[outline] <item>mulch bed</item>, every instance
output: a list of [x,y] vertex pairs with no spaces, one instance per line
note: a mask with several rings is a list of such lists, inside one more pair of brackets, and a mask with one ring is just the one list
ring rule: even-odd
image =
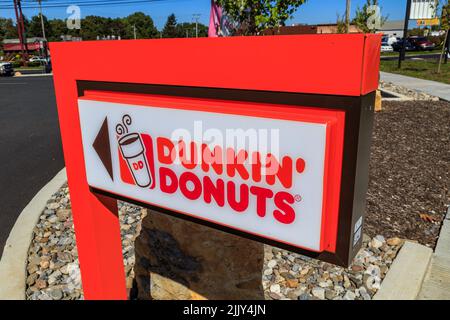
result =
[[381,234],[387,237],[397,237],[415,240],[434,249],[438,238],[441,224],[450,201],[450,103],[440,101],[432,102],[408,101],[410,102],[383,102],[383,112],[376,113],[375,118],[370,165],[370,177],[367,202],[367,213],[365,231],[370,237]]

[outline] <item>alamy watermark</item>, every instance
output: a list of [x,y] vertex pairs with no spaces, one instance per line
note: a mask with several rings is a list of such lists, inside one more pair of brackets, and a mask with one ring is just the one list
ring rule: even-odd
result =
[[[260,162],[264,163],[263,170],[263,175],[270,175],[277,172],[280,158],[280,130],[273,128],[249,128],[245,129],[239,128],[230,128],[224,129],[212,128],[204,129],[204,125],[202,121],[194,121],[192,130],[185,128],[179,128],[174,130],[171,134],[170,139],[174,142],[176,147],[172,151],[172,156],[173,163],[180,164],[182,160],[176,155],[183,154],[183,159],[190,159],[190,163],[201,164],[204,159],[214,158],[215,163],[220,164],[230,162],[228,150],[233,150],[233,162],[237,164],[252,165]],[[221,149],[220,153],[214,152]],[[212,151],[215,155],[210,155]]]
[[67,28],[70,30],[77,30],[81,29],[81,9],[79,6],[75,5],[71,5],[66,9],[66,13],[69,15],[66,21]]

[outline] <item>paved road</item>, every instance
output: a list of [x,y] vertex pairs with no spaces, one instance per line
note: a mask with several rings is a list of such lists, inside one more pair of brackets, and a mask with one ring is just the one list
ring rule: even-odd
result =
[[52,77],[28,77],[20,78],[0,77],[0,213],[0,257],[9,233],[21,211],[39,190],[64,167],[64,163],[55,101]]

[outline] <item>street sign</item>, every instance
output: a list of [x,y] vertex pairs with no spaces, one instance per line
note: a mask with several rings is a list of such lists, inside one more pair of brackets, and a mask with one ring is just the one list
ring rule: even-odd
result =
[[[343,266],[348,266],[361,246],[368,175],[368,164],[375,94],[378,84],[381,35],[348,34],[332,35],[283,36],[60,43],[51,43],[56,94],[85,299],[126,298],[119,223],[117,216],[117,198],[175,217],[188,220]],[[147,60],[138,68],[122,72],[110,67],[117,62],[108,52],[129,56],[151,51]]]
[[439,18],[435,18],[433,19],[420,19],[416,21],[418,26],[430,26],[439,25],[440,23],[440,22]]
[[410,17],[408,17],[412,20],[427,19],[434,19],[436,16],[437,1],[435,0],[412,0],[411,5],[410,13]]

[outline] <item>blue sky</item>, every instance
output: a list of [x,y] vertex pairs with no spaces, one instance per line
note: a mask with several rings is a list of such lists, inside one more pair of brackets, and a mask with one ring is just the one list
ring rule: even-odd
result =
[[[148,3],[112,5],[97,7],[85,7],[81,6],[81,12],[82,16],[91,15],[98,15],[110,17],[122,17],[127,15],[136,11],[142,11],[151,16],[155,22],[158,28],[162,28],[169,14],[175,13],[179,22],[188,22],[193,21],[193,14],[201,14],[200,18],[200,22],[207,24],[209,20],[210,4],[210,0],[164,0],[154,1],[150,0]],[[307,23],[311,24],[320,23],[332,23],[336,22],[337,14],[343,15],[345,11],[345,0],[308,0],[306,4],[302,5],[289,23]],[[398,20],[403,19],[406,5],[406,0],[380,0],[379,2],[382,9],[382,15],[389,15],[389,20]],[[44,15],[50,18],[67,18],[66,8],[44,8]],[[1,9],[8,0],[2,0],[0,3],[0,16],[15,18],[13,9]],[[69,3],[76,4],[82,2],[86,2],[86,0],[41,0],[45,3]],[[362,6],[366,0],[352,0],[352,16],[358,5]],[[38,9],[24,9],[24,14],[28,17],[38,14]],[[22,0],[25,4],[33,0]],[[8,1],[12,4],[13,0]]]

